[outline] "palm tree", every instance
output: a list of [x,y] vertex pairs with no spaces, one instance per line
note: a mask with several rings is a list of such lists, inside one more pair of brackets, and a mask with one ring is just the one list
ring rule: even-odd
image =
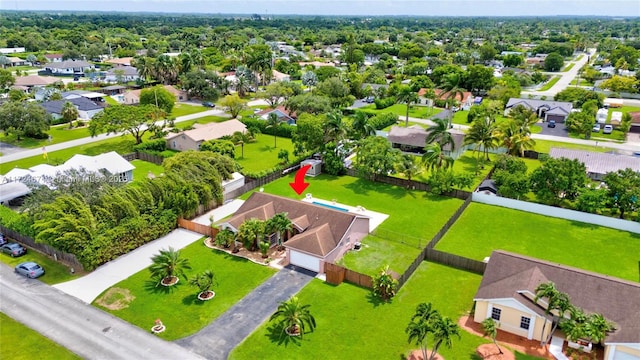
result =
[[502,123],[496,130],[496,135],[504,147],[506,147],[509,154],[513,155],[524,156],[524,151],[535,148],[535,141],[530,137],[530,133],[528,134],[524,130],[515,120],[510,120]]
[[249,134],[238,131],[232,135],[232,136],[230,140],[237,146],[237,145],[241,145],[241,158],[244,158],[244,144],[249,142],[253,139],[252,138]]
[[153,77],[154,73],[154,59],[147,57],[138,57],[134,59],[132,64],[137,70],[141,80],[145,83],[149,78]]
[[176,284],[180,276],[186,277],[184,271],[191,269],[188,259],[180,257],[180,252],[170,247],[167,249],[161,249],[158,254],[154,255],[151,259],[153,264],[148,268],[152,274],[152,278],[159,279],[159,284],[166,286],[170,286]]
[[553,319],[553,326],[545,343],[549,342],[559,324],[568,310],[569,312],[573,307],[567,294],[558,291],[553,282],[546,282],[538,285],[535,290],[536,294],[534,298],[534,302],[538,302],[542,298],[547,298],[547,305],[545,309],[545,315],[553,314],[553,310],[557,312],[557,319]]
[[570,318],[560,323],[560,328],[565,334],[568,340],[570,340],[574,342],[589,335],[587,330],[588,316],[578,307],[572,306],[570,310]]
[[594,313],[589,315],[587,322],[586,329],[589,337],[592,342],[598,344],[603,342],[607,334],[615,329],[614,325],[610,322],[601,314],[598,313]]
[[235,240],[235,233],[227,229],[218,232],[215,237],[215,241],[216,245],[224,247],[224,248],[228,248],[230,243]]
[[[245,62],[246,66],[254,72],[260,75],[260,79],[262,83],[266,83],[271,79],[272,59],[272,53],[270,48],[266,45],[252,45],[247,48],[244,54]],[[256,90],[259,84],[257,75],[256,77]]]
[[198,299],[202,300],[206,300],[214,296],[215,293],[209,289],[213,286],[214,280],[214,273],[210,270],[206,270],[201,273],[196,275],[195,277],[191,279],[190,284],[198,288],[199,290]]
[[270,112],[267,118],[267,124],[266,128],[273,128],[274,136],[274,148],[278,147],[277,146],[277,132],[278,128],[281,124],[280,120],[275,112]]
[[268,220],[268,225],[272,230],[276,232],[277,236],[277,243],[280,248],[282,245],[283,234],[292,230],[294,225],[288,217],[288,213],[284,212],[275,214],[271,219]]
[[408,154],[404,154],[398,159],[401,160],[396,163],[396,171],[405,175],[409,181],[420,171],[416,163],[415,159],[417,159],[412,155]]
[[[484,168],[484,160],[489,161],[489,150],[497,147],[496,127],[494,120],[487,116],[486,117],[475,120],[469,130],[465,135],[464,140],[464,145],[475,144],[476,146],[476,151],[478,155],[476,170],[476,175],[478,171],[478,167]],[[479,150],[482,147],[485,156],[483,157]]]
[[253,251],[258,248],[258,243],[260,239],[264,234],[265,230],[265,223],[259,219],[253,218],[244,221],[240,226],[238,230],[238,237],[243,240],[243,244],[248,250]]
[[179,57],[180,73],[185,73],[190,72],[194,65],[193,59],[191,55],[191,53],[187,52],[182,52]]
[[497,342],[496,338],[497,336],[497,329],[499,325],[495,320],[491,318],[488,318],[481,322],[485,336],[490,336],[492,340],[498,349],[500,354],[504,354],[503,353]]
[[432,327],[434,342],[434,346],[431,353],[430,360],[434,359],[440,346],[444,344],[450,349],[452,346],[452,337],[456,336],[460,338],[459,330],[459,326],[448,317],[436,317],[432,323]]
[[425,152],[422,157],[422,162],[429,170],[433,171],[443,169],[447,169],[453,166],[454,159],[444,153],[439,143],[435,142],[435,143],[427,145],[425,148]]
[[453,113],[452,108],[455,101],[458,96],[460,96],[461,101],[464,97],[464,93],[467,89],[462,88],[462,84],[463,80],[462,75],[458,73],[451,73],[444,78],[442,83],[439,89],[443,91],[446,96],[446,101],[448,106],[449,112],[449,119],[448,126],[452,128],[452,121]]
[[409,113],[410,107],[412,103],[416,103],[418,101],[418,97],[417,93],[413,91],[411,87],[407,86],[403,86],[398,93],[396,99],[397,102],[406,104],[406,114],[405,127],[408,127],[409,117]]
[[423,356],[422,359],[427,359],[427,346],[428,334],[432,332],[432,322],[434,318],[439,317],[439,314],[437,310],[433,309],[431,303],[420,303],[417,307],[415,312],[410,322],[405,330],[408,336],[408,342],[413,343],[419,346]]
[[160,81],[165,84],[174,84],[177,79],[179,71],[177,58],[175,60],[167,55],[161,55],[156,58],[155,64],[155,72],[156,78]]
[[235,87],[239,97],[244,98],[249,90],[250,90],[250,81],[247,77],[242,74],[236,76],[236,78]]
[[345,134],[345,125],[343,121],[343,116],[341,111],[337,110],[329,112],[326,116],[326,120],[324,126],[325,132],[324,136],[325,143],[332,142],[338,144]]
[[278,320],[277,325],[282,328],[283,332],[290,336],[298,336],[303,337],[305,333],[315,330],[316,324],[315,319],[309,310],[310,305],[304,305],[300,304],[299,299],[295,296],[286,301],[280,303],[275,313],[270,317],[270,321]]
[[435,142],[440,143],[438,144],[442,147],[449,143],[452,153],[455,149],[455,145],[452,134],[448,130],[448,124],[446,119],[433,119],[434,124],[427,128],[427,134],[425,140],[426,144],[431,144]]
[[375,135],[375,129],[371,125],[368,120],[368,114],[361,111],[357,111],[353,117],[352,128],[353,134],[356,139],[359,139],[368,136]]
[[73,121],[77,119],[79,115],[77,108],[71,103],[72,102],[66,101],[63,106],[61,112],[62,118],[69,123],[70,130],[73,126]]

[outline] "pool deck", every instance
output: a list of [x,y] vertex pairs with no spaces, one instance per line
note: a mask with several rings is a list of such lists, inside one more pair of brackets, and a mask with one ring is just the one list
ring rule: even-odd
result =
[[351,206],[336,202],[312,197],[307,197],[301,200],[310,203],[317,203],[327,205],[327,207],[331,207],[340,208],[344,209],[353,214],[359,215],[366,216],[370,218],[369,225],[369,232],[373,232],[381,223],[387,219],[389,215],[369,210],[359,205],[355,206]]

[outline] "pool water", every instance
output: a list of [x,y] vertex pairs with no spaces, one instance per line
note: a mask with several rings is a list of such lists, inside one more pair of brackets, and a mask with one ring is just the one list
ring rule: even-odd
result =
[[316,205],[324,206],[325,207],[340,211],[347,212],[350,210],[336,206],[319,202],[313,201],[312,203]]

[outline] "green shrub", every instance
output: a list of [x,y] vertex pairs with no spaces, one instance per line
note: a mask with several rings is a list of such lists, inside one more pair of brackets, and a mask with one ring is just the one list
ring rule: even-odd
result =
[[395,104],[396,102],[394,98],[385,98],[383,99],[375,99],[374,102],[375,105],[378,110],[387,108]]
[[368,119],[369,124],[376,130],[380,130],[392,125],[396,124],[398,120],[398,116],[393,113],[383,113],[374,116]]
[[163,139],[156,139],[152,140],[149,140],[142,143],[134,146],[134,150],[146,152],[151,153],[158,153],[162,152],[166,150],[166,141]]
[[267,127],[267,121],[250,117],[246,117],[241,120],[248,128],[253,128],[258,129],[260,133],[275,136],[286,138],[292,138],[292,134],[295,127],[291,125],[284,123],[277,127],[278,128]]
[[31,227],[32,223],[28,216],[24,214],[16,212],[4,206],[0,206],[0,224],[5,227],[26,236],[35,237],[35,233]]

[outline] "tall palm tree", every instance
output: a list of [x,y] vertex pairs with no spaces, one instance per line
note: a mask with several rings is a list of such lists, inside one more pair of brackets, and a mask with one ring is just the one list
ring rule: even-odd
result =
[[288,213],[284,212],[275,214],[272,218],[268,220],[269,226],[272,230],[276,232],[277,236],[277,243],[279,247],[283,245],[282,244],[283,234],[292,230],[294,225],[288,217]]
[[436,317],[432,324],[434,343],[434,345],[430,356],[430,360],[434,360],[440,347],[443,343],[449,350],[452,346],[452,339],[454,335],[460,338],[459,330],[459,326],[453,321],[447,317]]
[[206,66],[206,59],[203,55],[201,51],[197,49],[194,49],[190,52],[191,56],[193,65],[200,69],[204,69]]
[[368,120],[368,115],[361,111],[357,111],[353,117],[352,128],[353,134],[356,139],[358,139],[372,135],[375,135],[375,129],[371,125]]
[[453,153],[455,145],[452,134],[448,130],[448,124],[446,119],[433,119],[434,124],[427,128],[427,133],[425,141],[427,145],[436,142],[443,148],[446,144],[449,144]]
[[315,329],[316,325],[315,319],[309,310],[310,304],[302,305],[297,297],[295,296],[279,304],[276,312],[270,317],[270,321],[278,320],[278,325],[282,328],[284,333],[291,336],[299,336],[302,338],[304,334]]
[[140,57],[136,58],[135,57],[132,65],[136,68],[141,79],[145,82],[150,78],[154,77],[155,71],[155,62],[153,58],[145,57]]
[[244,158],[244,144],[249,142],[253,139],[252,138],[248,133],[245,133],[238,131],[231,136],[230,142],[231,140],[237,147],[237,145],[241,145],[241,158]]
[[422,162],[429,170],[434,171],[442,169],[447,169],[453,166],[454,159],[443,152],[441,147],[439,143],[435,142],[435,143],[430,144],[425,147],[425,152],[422,157]]
[[190,52],[184,52],[180,54],[179,58],[180,72],[181,74],[188,73],[193,68],[194,64],[193,58]]
[[561,329],[565,334],[568,340],[574,341],[574,342],[589,335],[587,325],[588,321],[588,317],[583,310],[578,307],[571,307],[570,312],[570,316],[568,320],[562,321],[559,325]]
[[459,96],[461,100],[464,98],[464,92],[467,90],[462,87],[463,79],[461,73],[452,73],[444,77],[442,84],[438,88],[443,91],[443,93],[446,97],[446,101],[448,106],[449,114],[449,121],[448,123],[449,127],[452,127],[452,121],[453,113],[452,109],[457,97]]
[[411,104],[418,102],[418,97],[417,93],[413,91],[411,87],[407,86],[403,86],[398,93],[396,99],[397,102],[406,104],[406,114],[405,127],[408,127],[409,117],[409,112]]
[[325,133],[325,143],[330,142],[336,142],[336,144],[341,140],[342,140],[346,132],[346,128],[343,121],[343,117],[342,112],[338,110],[330,111],[326,116],[326,120],[324,125]]
[[415,312],[410,322],[405,330],[408,336],[408,342],[413,343],[419,346],[423,356],[423,359],[427,359],[427,354],[428,336],[433,330],[432,323],[435,318],[440,316],[437,310],[433,309],[431,303],[420,303],[417,307]]
[[607,334],[608,333],[614,330],[614,325],[610,322],[601,314],[597,313],[594,313],[589,315],[586,326],[587,330],[588,336],[593,343],[599,344],[603,342]]
[[404,174],[407,178],[410,182],[412,178],[419,173],[419,169],[416,163],[415,159],[417,159],[412,155],[408,154],[404,154],[399,157],[399,161],[396,164],[396,172]]
[[496,339],[497,335],[497,330],[499,325],[495,320],[491,318],[487,318],[481,323],[484,333],[485,336],[489,336],[492,340],[498,349],[500,354],[503,354],[503,352],[499,346]]
[[274,148],[278,147],[277,146],[277,131],[281,124],[280,120],[275,112],[271,112],[268,116],[267,119],[267,123],[266,128],[272,128],[274,132]]
[[[251,45],[244,51],[244,60],[247,67],[260,76],[260,82],[267,83],[271,79],[272,61],[272,52],[268,45]],[[256,76],[256,89],[259,85],[258,76]]]
[[[553,325],[548,338],[545,344],[549,342],[559,324],[564,317],[567,311],[571,311],[572,307],[568,295],[557,290],[553,282],[546,282],[538,285],[535,290],[534,302],[538,302],[541,298],[546,298],[547,305],[545,309],[545,314],[554,316]],[[556,311],[557,315],[552,312]]]
[[[497,142],[495,121],[488,116],[481,118],[475,120],[468,131],[465,135],[464,140],[464,145],[475,145],[478,156],[476,168],[476,173],[478,172],[478,168],[484,168],[484,161],[489,161],[489,149],[493,149],[497,147]],[[480,151],[482,147],[484,155],[483,157]]]
[[178,76],[179,72],[178,60],[174,59],[167,55],[161,55],[156,58],[155,64],[155,72],[156,78],[160,81],[165,84],[175,84]]
[[73,121],[77,119],[79,115],[77,108],[71,103],[72,102],[66,101],[63,106],[61,112],[62,118],[69,123],[70,130],[73,126]]
[[178,277],[181,276],[186,278],[184,271],[191,269],[188,259],[180,257],[180,251],[174,250],[171,246],[167,249],[161,249],[158,254],[151,257],[152,264],[149,268],[153,278],[159,280],[158,283],[167,286],[173,285],[178,282]]
[[496,129],[496,135],[503,146],[507,148],[507,152],[512,155],[524,156],[524,151],[535,148],[535,141],[531,138],[530,134],[523,132],[523,128],[514,120],[509,120],[503,123]]
[[250,82],[252,81],[242,74],[239,75],[236,75],[235,87],[236,91],[238,94],[238,96],[242,98],[246,96],[247,92],[249,92],[250,88]]

